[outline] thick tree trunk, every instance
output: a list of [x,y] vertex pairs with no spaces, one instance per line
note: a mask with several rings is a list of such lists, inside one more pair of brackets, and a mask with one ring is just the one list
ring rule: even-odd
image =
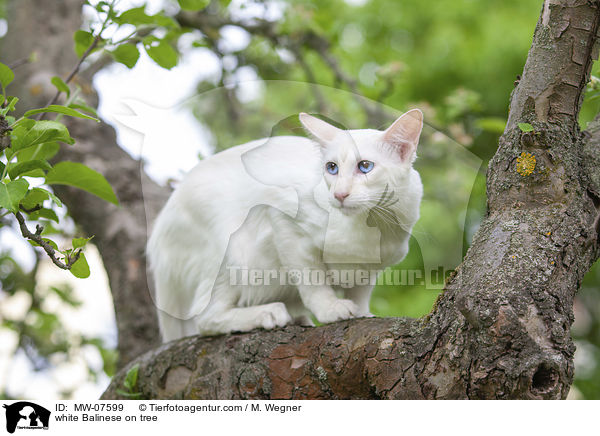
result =
[[[68,118],[68,126],[77,143],[73,147],[64,146],[59,155],[61,159],[82,162],[104,174],[115,190],[121,205],[116,207],[80,190],[62,187],[56,189],[74,219],[86,235],[93,235],[107,271],[115,307],[119,339],[119,363],[123,365],[160,342],[154,305],[148,290],[145,255],[146,231],[147,224],[144,201],[152,216],[162,205],[170,192],[158,186],[144,176],[140,162],[134,160],[117,145],[114,130],[108,124]],[[55,0],[47,3],[34,0],[14,0],[8,3],[8,33],[2,41],[1,60],[8,64],[28,56],[34,51],[38,54],[36,62],[17,67],[15,81],[8,90],[20,98],[19,107],[21,111],[45,105],[55,92],[49,80],[55,74],[64,78],[77,62],[73,47],[73,34],[81,25],[82,0]],[[74,79],[92,105],[97,104],[97,97],[91,85],[91,77],[83,72]],[[144,199],[141,190],[142,177],[144,181]]]
[[[600,17],[598,2],[566,0],[546,0],[522,77],[512,96],[510,118],[488,171],[488,212],[464,260],[447,285],[430,315],[422,319],[373,319],[344,322],[316,328],[289,327],[282,330],[206,338],[187,338],[165,345],[141,357],[138,390],[144,398],[521,398],[565,399],[573,379],[573,343],[568,332],[573,319],[572,301],[582,278],[599,255],[597,226],[599,182],[598,134],[580,135],[577,118],[594,56]],[[125,370],[116,376],[103,398],[119,398],[116,389],[122,385]],[[516,124],[531,123],[536,131],[524,134]]]

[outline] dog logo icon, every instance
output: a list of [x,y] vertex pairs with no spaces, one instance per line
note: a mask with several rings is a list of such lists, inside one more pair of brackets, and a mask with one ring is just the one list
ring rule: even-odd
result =
[[8,405],[4,405],[6,416],[6,428],[9,433],[14,433],[16,429],[48,429],[50,416],[51,412],[43,407],[31,402],[21,401]]

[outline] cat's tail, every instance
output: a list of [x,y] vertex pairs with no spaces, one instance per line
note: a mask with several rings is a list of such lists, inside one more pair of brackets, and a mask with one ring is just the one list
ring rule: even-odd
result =
[[172,223],[172,216],[163,211],[157,219],[146,248],[146,254],[152,275],[154,302],[156,306],[160,332],[163,342],[174,340],[186,336],[197,334],[194,318],[207,304],[211,294],[202,292],[204,283],[200,283],[201,289],[197,289],[199,285],[197,277],[201,277],[203,264],[187,253],[192,252],[168,229],[179,228],[178,223]]
[[186,320],[182,320],[172,316],[165,312],[158,309],[158,318],[161,335],[163,342],[169,342],[169,341],[196,334],[196,328],[193,319]]
[[146,255],[152,276],[151,286],[154,301],[157,311],[159,329],[163,342],[177,339],[186,335],[186,321],[179,318],[180,311],[177,306],[177,299],[174,294],[175,280],[173,279],[174,257],[175,252],[171,248],[170,240],[165,223],[171,217],[165,212],[166,207],[156,219],[153,229],[146,246]]

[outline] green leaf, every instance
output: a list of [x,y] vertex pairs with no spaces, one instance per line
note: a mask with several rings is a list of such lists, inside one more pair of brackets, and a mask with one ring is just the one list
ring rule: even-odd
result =
[[56,184],[73,186],[82,189],[95,195],[105,200],[117,205],[118,201],[111,186],[106,180],[103,175],[82,164],[74,162],[64,161],[58,163],[50,170],[46,176],[46,183],[51,185]]
[[139,58],[140,54],[138,48],[133,44],[121,44],[113,51],[111,53],[117,62],[119,62],[131,69],[135,66]]
[[6,167],[4,163],[0,162],[0,175],[4,173],[4,171],[5,167]]
[[19,203],[25,196],[28,190],[29,184],[25,179],[20,179],[14,180],[6,184],[4,183],[0,183],[0,206],[12,212],[17,212],[19,209]]
[[208,6],[210,2],[210,0],[178,0],[179,6],[180,4],[181,9],[191,11],[198,11],[202,10]]
[[58,247],[56,243],[52,240],[48,238],[42,238],[43,242],[44,241],[54,248],[54,249],[58,251]]
[[5,87],[12,82],[14,78],[14,74],[10,68],[6,65],[0,62],[0,84],[4,87]]
[[65,231],[58,230],[60,229],[55,228],[51,222],[45,222],[44,225],[44,229],[42,233],[42,235],[47,235],[58,234],[63,235]]
[[31,170],[25,174],[22,175],[24,176],[36,178],[44,178],[45,176],[45,172],[41,169],[33,169]]
[[94,41],[94,37],[92,33],[85,31],[81,30],[77,30],[74,35],[75,47],[75,51],[78,57],[81,57]]
[[55,76],[51,78],[51,83],[56,87],[58,91],[63,92],[67,94],[67,96],[70,96],[70,89],[66,83],[59,77]]
[[111,349],[102,347],[98,347],[103,361],[103,369],[107,376],[112,378],[116,371],[116,365],[118,358],[118,351]]
[[51,209],[45,208],[43,208],[36,211],[32,212],[28,215],[29,219],[34,220],[39,220],[40,218],[44,218],[53,221],[57,223],[59,222],[59,219],[55,212]]
[[25,136],[28,131],[32,129],[36,122],[35,120],[25,118],[21,118],[16,122],[12,126],[12,134],[11,132],[13,142],[19,140],[19,136]]
[[149,43],[144,43],[144,46],[147,53],[158,65],[166,69],[170,69],[177,65],[178,59],[178,53],[168,42],[162,41],[155,45],[156,41],[153,41]]
[[106,10],[110,9],[110,4],[106,1],[100,1],[95,5],[95,9],[99,12],[103,12]]
[[[42,238],[42,240],[49,244],[49,245],[57,251],[58,251],[58,247],[56,243],[52,240],[48,238]],[[34,246],[39,246],[41,245],[36,242],[31,240],[28,240],[29,243]]]
[[10,164],[8,169],[8,173],[11,179],[15,179],[17,176],[24,175],[30,175],[26,174],[33,170],[38,169],[49,171],[52,167],[48,162],[44,160],[32,160],[14,164]]
[[96,117],[98,117],[97,112],[94,108],[83,103],[82,103],[80,99],[78,103],[70,103],[68,107],[81,110],[81,111],[88,112],[95,116]]
[[131,393],[135,388],[137,383],[138,377],[139,368],[139,364],[136,364],[127,371],[123,384],[129,391]]
[[22,151],[18,154],[17,159],[19,162],[23,162],[36,159],[44,160],[48,160],[54,156],[60,149],[60,145],[56,142],[46,142],[33,147],[28,148]]
[[14,111],[16,103],[20,100],[17,97],[9,96],[6,99],[6,107],[0,109],[0,115],[7,116],[5,115],[9,113],[8,112]]
[[40,205],[49,198],[49,192],[41,188],[32,188],[21,202],[22,206],[28,209],[30,209],[38,205]]
[[9,112],[10,112],[14,111],[16,103],[19,101],[19,98],[13,96],[9,96],[7,100],[8,102],[7,108]]
[[534,131],[534,129],[532,125],[528,123],[518,123],[518,125],[519,129],[523,132],[530,132]]
[[153,18],[145,13],[145,6],[140,6],[142,7],[133,8],[126,11],[119,15],[116,22],[122,23],[126,23],[134,25],[148,24],[152,24],[154,22]]
[[176,21],[171,17],[159,13],[152,16],[153,22],[158,26],[174,29],[179,29],[180,27],[179,23]]
[[89,277],[90,273],[89,266],[85,257],[84,253],[80,253],[78,260],[72,265],[70,271],[75,277],[80,278],[85,278]]
[[29,119],[23,119],[13,131],[11,135],[12,139],[12,147],[13,151],[18,151],[31,146],[51,141],[60,141],[73,145],[74,141],[70,136],[68,130],[64,124],[54,121],[45,120],[43,121],[36,121]]
[[56,195],[49,191],[42,188],[36,187],[31,189],[25,198],[22,203],[26,208],[31,208],[47,199],[49,199],[59,207],[63,206],[62,202]]
[[50,198],[57,206],[62,207],[63,205],[62,201],[54,194],[52,192],[46,191],[48,194]]
[[24,116],[29,117],[36,114],[43,113],[58,113],[70,116],[76,117],[93,120],[99,122],[100,120],[96,118],[86,115],[66,106],[58,105],[51,105],[45,108],[35,109],[25,112]]
[[131,393],[124,391],[120,389],[116,389],[116,393],[121,396],[126,398],[135,399],[141,399],[141,395],[143,395],[139,392]]
[[78,238],[74,238],[72,241],[73,248],[75,249],[84,247],[93,237],[94,236],[87,238],[81,238],[83,237]]

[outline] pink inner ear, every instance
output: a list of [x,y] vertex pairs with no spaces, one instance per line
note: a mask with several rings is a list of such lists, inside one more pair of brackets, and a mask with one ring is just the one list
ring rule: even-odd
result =
[[384,142],[392,146],[392,147],[400,157],[404,161],[408,160],[416,148],[416,144],[407,141],[402,133],[395,131],[391,131],[386,133],[384,137]]
[[410,143],[405,141],[401,141],[397,146],[398,151],[402,160],[404,161],[408,160],[416,148],[416,146]]
[[421,110],[415,109],[404,114],[395,121],[385,132],[384,141],[392,146],[396,149],[402,160],[407,160],[413,154],[416,149],[423,125],[423,116]]
[[320,119],[305,113],[300,113],[299,118],[304,127],[316,138],[326,141],[331,141],[337,135],[340,130],[334,126]]

